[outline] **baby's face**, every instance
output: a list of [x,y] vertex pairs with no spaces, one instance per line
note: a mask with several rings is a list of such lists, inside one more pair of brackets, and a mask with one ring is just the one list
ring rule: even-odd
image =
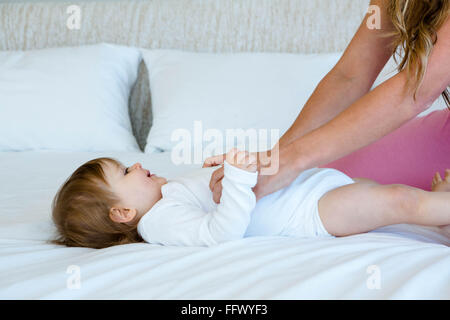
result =
[[130,167],[125,166],[119,162],[107,162],[103,167],[107,180],[112,190],[119,198],[121,203],[116,205],[122,207],[136,209],[139,218],[150,210],[153,205],[162,198],[161,189],[162,185],[167,183],[166,179],[158,176],[143,168],[140,163],[136,163]]

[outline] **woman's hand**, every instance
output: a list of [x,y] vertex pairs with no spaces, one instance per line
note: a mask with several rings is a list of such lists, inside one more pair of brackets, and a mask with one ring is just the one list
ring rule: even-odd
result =
[[257,201],[267,195],[277,191],[289,185],[298,175],[303,170],[299,165],[299,159],[302,159],[289,147],[280,147],[278,142],[272,149],[266,152],[258,152],[258,170],[259,174],[257,183],[253,189]]
[[[271,187],[271,185],[277,185],[267,183],[271,181],[270,174],[274,174],[277,170],[278,163],[278,159],[271,159],[271,155],[275,154],[273,150],[255,153],[249,153],[244,151],[240,151],[243,157],[247,156],[248,161],[251,166],[252,172],[257,171],[259,172],[257,185],[253,189],[257,200],[265,195],[274,191]],[[230,160],[227,159],[227,155],[230,155],[231,150],[229,153],[210,157],[204,161],[203,167],[211,167],[221,165],[220,167],[212,173],[209,186],[213,194],[213,199],[216,203],[220,202],[222,191],[222,180],[224,176],[224,172],[223,163],[225,159],[231,164]]]
[[274,155],[272,149],[272,156],[268,157],[269,161],[267,162],[258,162],[259,174],[257,183],[253,189],[257,201],[263,197],[276,191],[290,184],[297,176],[297,170],[294,166],[294,162],[288,160],[287,155],[283,158]]
[[236,167],[248,171],[253,172],[257,171],[257,158],[256,153],[250,153],[246,151],[240,151],[234,147],[226,154],[214,156],[208,158],[204,161],[203,168],[207,167],[211,167],[221,165],[221,167],[214,171],[211,177],[209,187],[213,194],[213,201],[220,204],[220,200],[222,192],[222,180],[224,176],[224,172],[223,163],[225,159],[227,162]]
[[224,176],[224,172],[223,163],[225,159],[226,153],[221,155],[213,156],[208,158],[204,161],[203,168],[208,167],[212,167],[216,166],[221,165],[221,167],[214,171],[211,176],[209,187],[213,194],[213,198],[214,202],[219,203],[221,198],[222,190],[222,185],[221,181]]
[[235,148],[232,148],[226,155],[226,161],[231,165],[242,170],[244,170],[250,172],[256,172],[257,170],[257,158],[255,153],[250,153],[246,151],[241,151]]

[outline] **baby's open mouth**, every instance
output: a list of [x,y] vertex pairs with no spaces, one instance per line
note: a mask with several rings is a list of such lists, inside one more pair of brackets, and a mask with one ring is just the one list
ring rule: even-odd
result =
[[154,175],[155,174],[151,174],[149,170],[147,170],[147,177],[150,177]]

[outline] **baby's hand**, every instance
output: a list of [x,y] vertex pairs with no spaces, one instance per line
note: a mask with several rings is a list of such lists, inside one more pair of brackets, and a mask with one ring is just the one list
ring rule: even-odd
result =
[[251,172],[256,172],[257,170],[257,158],[255,153],[250,153],[246,151],[241,151],[236,148],[232,148],[226,155],[226,160],[227,162],[235,167]]

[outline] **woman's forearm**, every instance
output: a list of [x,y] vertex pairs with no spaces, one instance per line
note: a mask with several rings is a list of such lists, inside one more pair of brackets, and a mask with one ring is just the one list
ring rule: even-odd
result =
[[320,166],[340,158],[369,144],[381,138],[414,117],[424,109],[426,102],[422,100],[414,101],[410,92],[404,90],[405,78],[404,73],[399,73],[355,102],[336,117],[324,125],[297,139],[288,145],[280,146],[280,160],[286,165],[290,164],[299,172],[314,167]]
[[346,108],[369,91],[372,84],[372,82],[349,77],[339,70],[339,66],[335,66],[322,80],[317,86],[293,124],[291,126],[279,140],[279,146],[282,147],[287,145],[304,135],[328,122],[335,117]]
[[[285,145],[281,144],[279,157],[281,166],[285,165],[292,168],[291,163],[299,171],[323,165],[347,155],[383,137],[420,113],[431,105],[447,87],[450,83],[450,64],[448,59],[450,44],[450,17],[438,32],[437,40],[429,57],[427,65],[427,70],[414,100],[414,93],[412,87],[406,88],[408,80],[406,69],[400,72],[351,104],[350,106],[328,122],[318,126],[315,122],[313,130]],[[370,68],[360,74],[370,74],[366,79],[358,79],[354,81],[372,85],[371,79],[377,76],[382,67],[382,63],[389,58],[385,51],[383,43],[377,43],[376,46],[370,46],[369,50],[362,50],[363,46],[354,51],[360,54],[374,52],[374,57],[366,61],[377,61],[378,65],[374,68]],[[347,59],[347,66],[343,70],[348,69],[356,59],[354,54],[353,59]],[[357,69],[349,74],[359,74],[358,68],[363,68],[365,64],[360,62]],[[313,111],[315,107],[311,107],[308,112],[320,112]],[[374,59],[384,54],[384,58]],[[328,96],[323,93],[317,97]],[[307,128],[305,124],[300,127]],[[384,49],[378,51],[378,47]],[[364,26],[361,30],[365,30]]]

